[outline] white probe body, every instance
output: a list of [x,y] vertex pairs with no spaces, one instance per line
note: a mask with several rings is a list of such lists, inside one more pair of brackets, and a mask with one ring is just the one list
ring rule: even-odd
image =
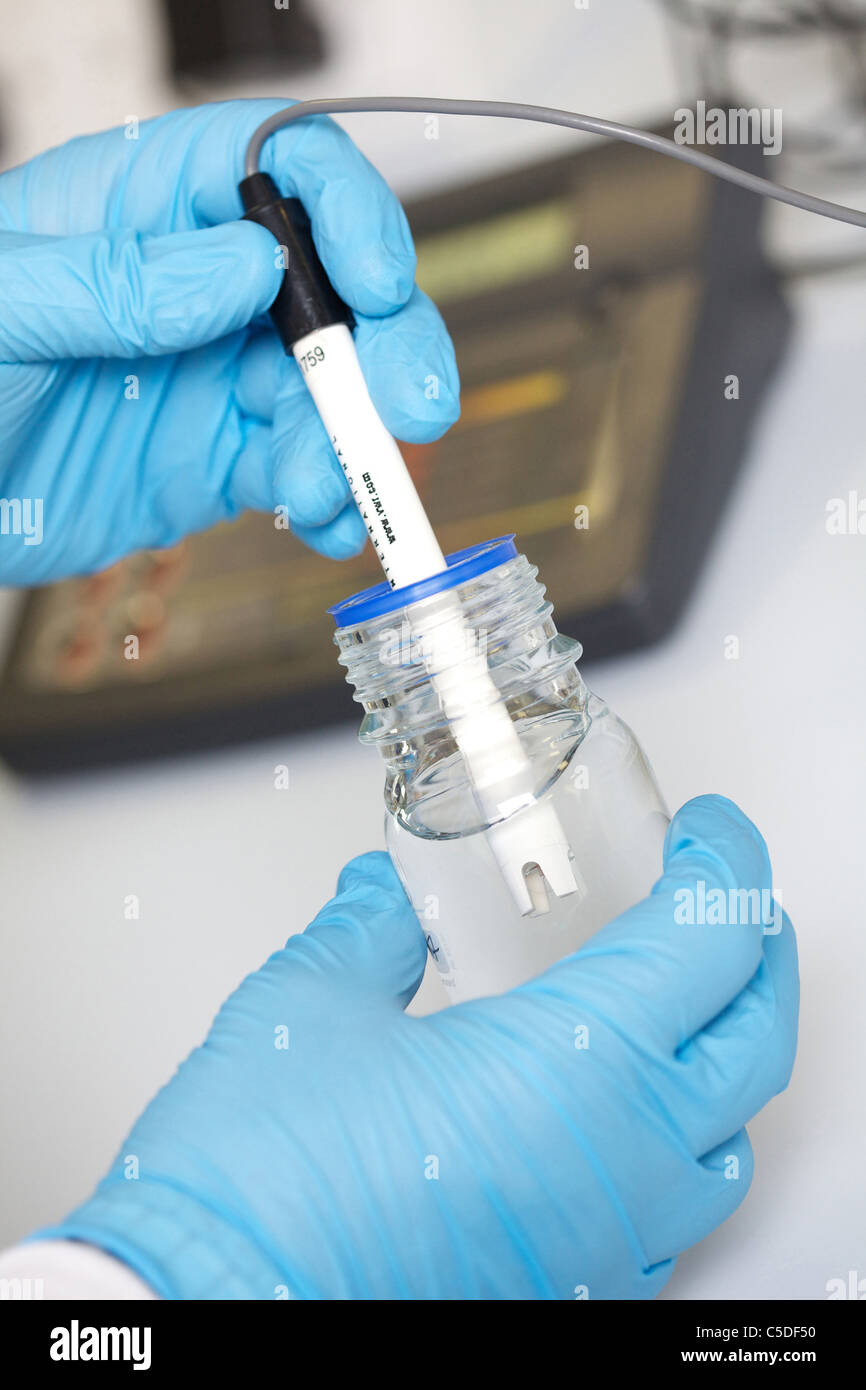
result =
[[[456,597],[445,591],[436,596],[436,618],[423,636],[423,656],[485,818],[492,823],[485,835],[519,910],[525,915],[549,909],[545,883],[557,897],[586,890],[555,808],[533,800],[529,785],[529,760],[483,656],[476,653]],[[364,380],[352,335],[346,324],[330,324],[299,339],[292,349],[355,500],[391,588],[404,587],[446,570],[446,562],[397,443],[381,421]],[[514,787],[514,796],[502,801],[502,787]]]

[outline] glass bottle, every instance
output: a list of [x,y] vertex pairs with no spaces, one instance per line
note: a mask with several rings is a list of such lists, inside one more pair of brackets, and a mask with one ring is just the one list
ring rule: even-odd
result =
[[[585,684],[576,665],[583,649],[577,641],[558,633],[537,570],[507,536],[451,555],[444,574],[397,591],[382,583],[332,608],[337,625],[336,643],[364,715],[359,739],[378,748],[385,763],[385,843],[423,928],[431,957],[450,1002],[502,992],[531,978],[584,943],[595,930],[646,895],[661,871],[667,812],[650,767],[630,729]],[[492,816],[490,786],[481,797],[442,705],[441,682],[460,678],[462,662],[476,661],[482,653],[498,696],[507,709],[524,753],[522,796],[515,796],[512,775]],[[577,891],[561,897],[541,892],[541,909],[524,916],[491,849],[491,827],[536,801],[552,805],[573,853]],[[436,668],[444,647],[430,636],[453,619],[458,610],[465,648],[447,647],[449,672]]]

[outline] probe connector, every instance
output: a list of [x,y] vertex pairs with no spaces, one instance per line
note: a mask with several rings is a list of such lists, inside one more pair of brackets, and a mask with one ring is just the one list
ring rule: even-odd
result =
[[314,244],[309,216],[299,198],[282,198],[272,176],[259,172],[242,179],[239,189],[245,211],[244,218],[265,227],[275,238],[284,255],[285,272],[280,289],[269,311],[286,352],[290,353],[298,340],[320,329],[338,324],[354,327],[353,315],[334,289],[322,264]]

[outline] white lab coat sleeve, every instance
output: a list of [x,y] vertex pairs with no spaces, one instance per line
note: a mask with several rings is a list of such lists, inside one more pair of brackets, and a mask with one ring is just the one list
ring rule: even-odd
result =
[[22,1244],[0,1252],[0,1300],[154,1300],[159,1296],[125,1264],[97,1248],[80,1241],[47,1239]]

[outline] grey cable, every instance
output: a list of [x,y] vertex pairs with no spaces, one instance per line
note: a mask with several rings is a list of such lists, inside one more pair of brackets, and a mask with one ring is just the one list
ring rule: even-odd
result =
[[845,223],[866,228],[866,212],[795,190],[726,164],[715,158],[663,136],[619,123],[544,106],[494,101],[408,97],[363,97],[311,100],[289,106],[269,117],[254,132],[246,150],[245,175],[258,173],[262,146],[274,132],[296,121],[311,115],[372,112],[404,112],[448,114],[470,114],[492,117],[521,119],[571,128],[637,145],[680,160],[762,196]]

